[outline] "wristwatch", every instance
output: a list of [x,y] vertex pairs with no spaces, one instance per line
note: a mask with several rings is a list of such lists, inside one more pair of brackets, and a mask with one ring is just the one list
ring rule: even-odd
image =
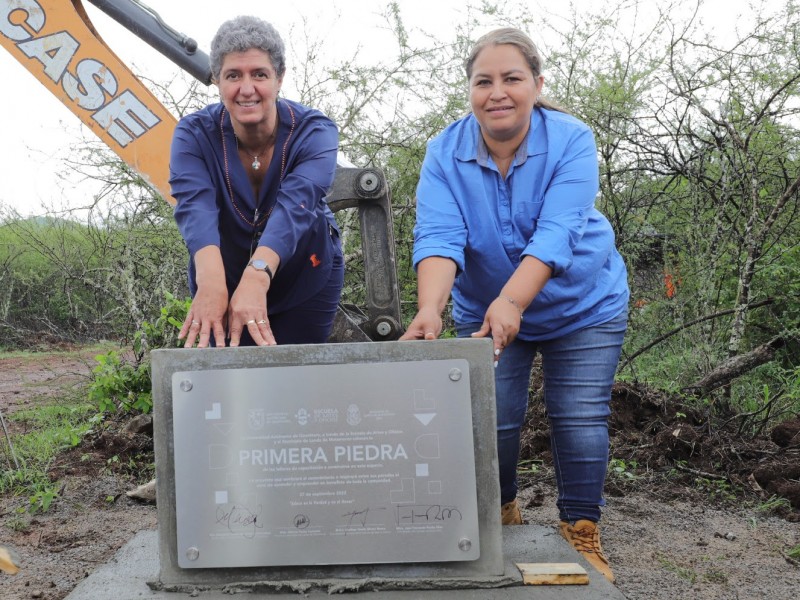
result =
[[272,282],[273,276],[273,272],[269,265],[265,260],[259,259],[253,259],[248,262],[248,265],[258,271],[262,271],[266,273]]

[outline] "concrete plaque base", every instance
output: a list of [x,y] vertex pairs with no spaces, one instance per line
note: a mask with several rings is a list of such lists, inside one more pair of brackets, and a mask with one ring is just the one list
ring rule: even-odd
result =
[[490,341],[466,339],[425,342],[392,342],[188,350],[157,350],[152,353],[159,533],[160,571],[155,587],[170,589],[201,585],[213,588],[275,589],[337,579],[386,581],[395,587],[415,587],[415,582],[427,581],[426,588],[445,586],[481,587],[499,585],[506,579],[499,514],[492,345]]

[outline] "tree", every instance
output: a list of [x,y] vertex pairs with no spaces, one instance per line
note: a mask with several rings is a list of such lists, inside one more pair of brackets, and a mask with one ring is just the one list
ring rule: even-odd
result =
[[[341,57],[304,31],[289,33],[291,77],[284,85],[286,95],[321,109],[339,124],[342,153],[357,166],[383,168],[391,187],[403,304],[410,308],[416,296],[411,260],[416,184],[427,141],[469,110],[463,63],[473,42],[483,31],[506,24],[526,29],[545,53],[546,94],[592,127],[597,141],[601,187],[598,205],[609,218],[630,271],[633,294],[624,376],[640,376],[663,387],[686,388],[721,365],[757,363],[732,360],[740,355],[766,357],[781,370],[797,362],[800,303],[799,141],[800,27],[796,0],[791,0],[772,13],[759,4],[733,39],[715,39],[697,11],[682,19],[679,2],[622,0],[598,13],[575,13],[565,18],[513,1],[468,6],[448,38],[406,28],[401,2],[385,6],[386,49],[394,51],[390,59],[361,55]],[[186,256],[164,204],[142,187],[143,182],[100,146],[86,142],[69,167],[105,184],[97,199],[113,199],[114,217],[95,221],[98,227],[128,232],[136,241],[116,247],[127,267],[119,289],[129,290],[123,304],[136,321],[143,319],[152,306],[146,293],[133,294],[137,281],[155,281],[151,289],[176,289]],[[358,228],[354,216],[340,213],[347,258],[346,302],[359,303],[364,279]],[[177,116],[210,102],[209,92],[178,78],[164,86],[152,86]],[[169,255],[167,272],[158,275],[148,266]],[[139,242],[162,244],[146,256]],[[748,385],[770,375],[762,370],[750,377]],[[753,352],[768,345],[770,352]]]
[[[769,282],[774,273],[798,272],[797,260],[790,260],[799,234],[798,209],[798,85],[800,78],[797,5],[791,1],[775,13],[757,11],[747,30],[732,40],[714,40],[696,13],[684,22],[676,22],[671,4],[659,4],[661,11],[647,20],[637,12],[639,3],[623,3],[601,15],[575,16],[551,59],[555,95],[595,130],[601,162],[601,206],[611,220],[632,272],[635,302],[647,305],[645,330],[658,322],[670,327],[681,322],[695,322],[701,332],[686,349],[695,353],[691,370],[683,370],[687,379],[776,336],[789,340],[798,332],[796,302]],[[768,295],[783,312],[771,311],[769,319],[748,319],[754,304],[763,308]],[[719,327],[722,317],[731,318],[726,328]]]

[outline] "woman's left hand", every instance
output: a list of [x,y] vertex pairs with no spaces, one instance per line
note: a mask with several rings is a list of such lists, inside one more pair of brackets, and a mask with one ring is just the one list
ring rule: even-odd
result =
[[246,327],[255,344],[261,346],[268,346],[277,344],[269,324],[266,301],[269,282],[266,274],[251,269],[247,269],[231,299],[229,306],[228,320],[230,339],[230,347],[235,347],[239,345],[242,333]]
[[520,311],[515,305],[502,297],[498,297],[488,307],[482,326],[477,332],[473,333],[471,337],[485,337],[491,333],[494,344],[495,367],[504,349],[513,342],[519,332],[522,320]]

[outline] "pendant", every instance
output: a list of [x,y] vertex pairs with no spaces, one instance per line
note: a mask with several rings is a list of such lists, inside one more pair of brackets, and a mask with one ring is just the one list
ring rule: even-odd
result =
[[261,164],[258,156],[255,156],[251,165],[254,170],[258,170]]

